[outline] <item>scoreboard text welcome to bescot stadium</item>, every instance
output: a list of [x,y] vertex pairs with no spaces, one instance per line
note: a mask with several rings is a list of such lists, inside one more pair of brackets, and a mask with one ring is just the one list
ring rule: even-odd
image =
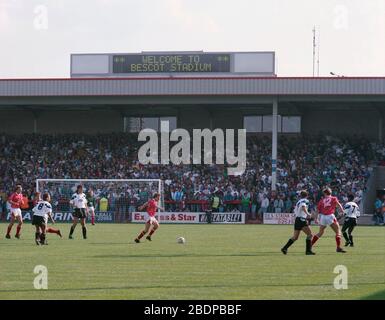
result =
[[230,54],[173,54],[169,55],[155,54],[135,54],[131,55],[113,55],[113,73],[161,73],[184,72],[230,72]]

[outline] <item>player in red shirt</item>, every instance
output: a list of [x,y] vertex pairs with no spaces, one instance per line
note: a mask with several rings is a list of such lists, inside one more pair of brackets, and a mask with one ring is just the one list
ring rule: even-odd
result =
[[7,229],[6,238],[9,239],[11,238],[10,233],[15,222],[16,221],[18,221],[18,223],[15,237],[19,239],[20,237],[20,233],[23,222],[22,214],[21,211],[21,207],[23,203],[23,200],[22,189],[21,185],[17,185],[15,189],[14,193],[12,193],[8,200],[11,206],[10,212],[11,212],[10,222]]
[[317,207],[319,216],[319,220],[320,228],[318,234],[314,235],[312,241],[312,245],[322,236],[325,230],[328,225],[332,228],[336,235],[335,240],[336,238],[336,243],[337,247],[336,251],[340,253],[345,253],[346,251],[341,248],[341,231],[340,226],[337,219],[334,214],[337,207],[342,214],[344,213],[343,207],[336,197],[332,196],[332,191],[330,188],[326,188],[323,190],[324,196],[319,202]]
[[147,240],[152,241],[151,237],[155,231],[159,228],[159,224],[155,217],[157,209],[164,211],[165,210],[161,207],[157,205],[160,199],[160,195],[159,193],[155,193],[152,199],[151,199],[143,205],[139,207],[139,211],[140,211],[146,208],[149,217],[147,221],[146,220],[145,228],[138,236],[135,240],[136,243],[139,243],[141,238],[150,230],[150,229],[152,225],[152,229],[149,234],[146,238]]

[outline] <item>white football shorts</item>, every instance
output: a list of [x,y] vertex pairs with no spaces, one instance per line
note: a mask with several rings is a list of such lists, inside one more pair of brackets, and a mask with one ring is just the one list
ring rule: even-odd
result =
[[337,222],[337,220],[334,214],[329,215],[325,215],[321,214],[319,216],[319,224],[322,226],[330,226],[332,224]]
[[154,217],[150,217],[147,221],[147,223],[151,224],[156,223],[158,222],[156,218]]
[[11,208],[10,211],[13,216],[14,214],[14,217],[22,216],[21,209],[19,208]]

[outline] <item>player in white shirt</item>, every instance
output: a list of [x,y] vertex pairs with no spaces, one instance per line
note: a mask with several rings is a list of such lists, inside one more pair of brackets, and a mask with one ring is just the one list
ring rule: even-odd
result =
[[354,195],[349,195],[348,198],[348,202],[344,206],[344,213],[345,219],[344,224],[342,228],[342,233],[346,241],[345,246],[347,246],[354,247],[352,232],[357,224],[357,219],[360,215],[360,211],[359,207],[354,201]]
[[80,222],[82,226],[82,229],[83,239],[87,239],[87,235],[86,220],[88,215],[87,200],[86,196],[83,192],[83,186],[78,184],[76,193],[74,194],[73,195],[70,201],[70,205],[74,208],[73,215],[74,220],[70,230],[69,239],[73,239],[73,233],[80,218]]
[[289,247],[298,239],[302,230],[307,236],[306,241],[306,252],[305,250],[306,255],[315,255],[315,253],[311,251],[312,247],[311,243],[312,239],[312,234],[311,230],[309,226],[309,222],[312,218],[311,214],[308,211],[309,204],[308,195],[307,191],[304,190],[300,192],[300,199],[296,204],[294,212],[296,217],[294,227],[294,233],[292,238],[290,238],[286,245],[281,249],[281,252],[286,255]]
[[[35,241],[37,245],[42,245],[47,244],[46,239],[47,228],[48,218],[50,218],[53,224],[55,222],[52,217],[52,207],[50,203],[50,195],[46,192],[43,196],[43,200],[39,200],[35,207],[31,210],[33,211],[32,225],[34,225],[36,229],[35,236]],[[58,230],[58,234],[60,235],[60,230]]]

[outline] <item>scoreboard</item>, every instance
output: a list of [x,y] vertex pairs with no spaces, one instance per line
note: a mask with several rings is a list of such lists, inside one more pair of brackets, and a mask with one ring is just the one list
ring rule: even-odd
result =
[[192,77],[208,76],[213,77],[230,77],[234,75],[275,76],[275,53],[270,51],[254,52],[215,52],[193,51],[159,51],[155,52],[146,51],[134,53],[101,53],[71,54],[71,77],[150,77],[155,75],[158,77],[171,77],[185,75]]
[[224,53],[182,53],[180,54],[137,54],[113,55],[112,60],[112,70],[114,74],[131,73],[229,73],[231,70],[231,55]]

